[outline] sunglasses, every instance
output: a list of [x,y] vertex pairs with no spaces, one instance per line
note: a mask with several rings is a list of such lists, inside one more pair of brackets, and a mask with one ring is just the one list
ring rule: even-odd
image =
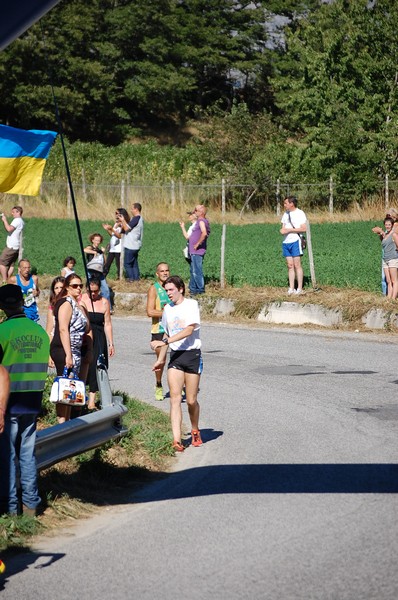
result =
[[78,288],[82,289],[83,288],[83,284],[81,283],[79,284],[70,284],[69,287],[73,289],[78,289]]

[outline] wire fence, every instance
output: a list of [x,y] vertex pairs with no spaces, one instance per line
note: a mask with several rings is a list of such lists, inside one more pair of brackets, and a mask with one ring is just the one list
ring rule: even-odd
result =
[[[86,183],[83,176],[81,180],[72,182],[75,199],[88,205],[99,207],[111,204],[127,208],[135,201],[149,207],[154,204],[161,204],[166,208],[176,209],[190,207],[199,202],[221,210],[224,202],[227,210],[254,211],[267,209],[281,215],[283,199],[291,195],[298,196],[300,207],[309,210],[325,210],[331,213],[336,209],[341,208],[339,189],[331,176],[328,181],[314,183],[286,182],[278,179],[263,186],[254,184],[238,183],[225,179],[215,182],[195,184],[172,180],[166,183],[132,182],[126,179],[113,183]],[[384,202],[386,207],[398,203],[398,180],[389,180],[387,174],[384,179],[375,182],[372,196],[366,196],[366,201],[377,203]],[[43,202],[57,199],[66,204],[69,213],[71,209],[71,193],[66,180],[53,182],[47,181],[42,182],[40,196]]]

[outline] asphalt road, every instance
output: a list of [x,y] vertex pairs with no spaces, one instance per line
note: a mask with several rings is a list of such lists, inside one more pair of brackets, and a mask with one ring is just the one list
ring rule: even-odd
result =
[[[34,550],[8,563],[3,595],[5,599],[63,600],[75,598],[172,600],[179,598],[302,600],[396,600],[398,596],[398,529],[397,518],[398,466],[398,392],[397,341],[392,337],[229,326],[203,325],[202,330],[205,368],[200,387],[201,427],[205,444],[200,448],[190,447],[175,460],[174,472],[130,498],[132,503],[112,507],[53,538],[39,540]],[[154,359],[148,344],[148,324],[147,320],[114,318],[116,353],[110,368],[112,386],[152,403],[154,377],[149,370]],[[161,405],[168,411],[168,401]]]

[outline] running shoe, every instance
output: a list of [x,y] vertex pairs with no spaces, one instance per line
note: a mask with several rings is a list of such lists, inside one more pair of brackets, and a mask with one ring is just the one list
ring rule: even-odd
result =
[[199,430],[193,430],[191,431],[192,439],[192,445],[196,447],[200,446],[203,444]]
[[155,400],[158,401],[163,401],[164,397],[163,394],[163,390],[162,386],[156,386],[155,389]]
[[183,452],[185,449],[184,445],[182,443],[175,440],[174,440],[172,444],[172,448],[177,452]]

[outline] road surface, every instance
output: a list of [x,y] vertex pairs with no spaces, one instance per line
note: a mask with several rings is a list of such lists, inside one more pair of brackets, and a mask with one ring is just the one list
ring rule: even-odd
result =
[[[132,496],[129,504],[113,506],[56,537],[39,539],[33,552],[23,554],[10,563],[3,583],[5,599],[26,600],[101,599],[168,599],[183,598],[299,600],[396,600],[398,596],[398,526],[397,522],[398,462],[398,346],[395,337],[267,328],[208,324],[202,327],[205,369],[200,386],[201,426],[205,444],[200,448],[190,447],[175,459],[173,473]],[[153,404],[154,379],[150,369],[154,359],[149,347],[148,320],[114,318],[116,353],[109,370],[112,386]],[[168,411],[167,399],[161,406]]]

